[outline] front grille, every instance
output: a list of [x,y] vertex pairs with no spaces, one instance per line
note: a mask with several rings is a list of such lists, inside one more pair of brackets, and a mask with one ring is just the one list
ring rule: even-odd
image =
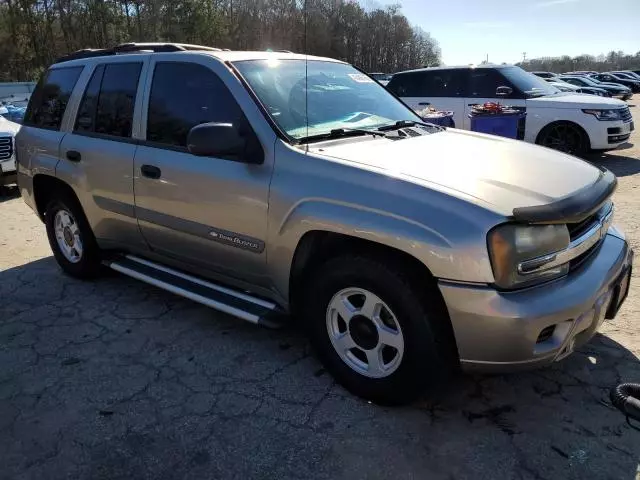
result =
[[598,220],[599,211],[580,222],[574,223],[568,223],[567,226],[569,230],[570,240],[572,241],[578,238],[583,234],[589,230]]
[[11,158],[13,151],[13,146],[12,137],[0,137],[0,161],[5,160]]
[[622,109],[622,113],[621,116],[623,121],[626,122],[631,121],[632,119],[632,115],[628,106],[626,106]]

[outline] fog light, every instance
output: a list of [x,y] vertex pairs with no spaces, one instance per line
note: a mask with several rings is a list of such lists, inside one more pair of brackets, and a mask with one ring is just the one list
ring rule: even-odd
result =
[[550,338],[551,338],[554,332],[556,327],[554,324],[543,329],[539,335],[536,342],[538,344],[542,343],[546,341]]

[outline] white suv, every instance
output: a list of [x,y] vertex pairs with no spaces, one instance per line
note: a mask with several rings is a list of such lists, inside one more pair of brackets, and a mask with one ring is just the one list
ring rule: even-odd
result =
[[15,136],[20,129],[20,125],[5,119],[2,115],[4,107],[0,107],[0,188],[4,186],[16,183],[16,164],[14,150],[15,140]]
[[453,111],[456,128],[470,129],[470,113],[473,105],[491,101],[498,102],[526,111],[525,127],[520,139],[577,155],[587,153],[590,149],[597,150],[613,149],[627,141],[634,126],[629,109],[625,103],[615,99],[562,92],[542,79],[515,66],[445,67],[422,69],[397,73],[386,87],[415,111],[431,105],[440,110]]

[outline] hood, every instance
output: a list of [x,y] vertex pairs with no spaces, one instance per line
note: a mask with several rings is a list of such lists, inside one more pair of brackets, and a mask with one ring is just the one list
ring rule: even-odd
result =
[[613,109],[626,107],[626,103],[619,100],[606,97],[591,96],[587,96],[580,94],[566,93],[568,94],[560,94],[531,98],[527,99],[527,107],[545,108],[588,109],[609,108]]
[[309,145],[310,152],[349,163],[358,168],[375,171],[480,204],[505,216],[511,216],[515,208],[546,205],[571,195],[577,191],[594,184],[601,176],[601,170],[575,157],[542,147],[519,141],[454,129],[399,140],[377,137],[364,137]]
[[21,125],[10,121],[1,116],[0,117],[0,135],[5,134],[9,134],[15,136],[20,129]]

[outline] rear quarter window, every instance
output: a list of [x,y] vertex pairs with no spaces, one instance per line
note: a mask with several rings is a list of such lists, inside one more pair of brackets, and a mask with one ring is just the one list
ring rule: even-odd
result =
[[70,67],[50,69],[41,79],[33,93],[24,118],[23,124],[36,127],[55,130],[59,130],[61,125],[64,114],[73,90],[84,67],[79,66],[75,67]]

